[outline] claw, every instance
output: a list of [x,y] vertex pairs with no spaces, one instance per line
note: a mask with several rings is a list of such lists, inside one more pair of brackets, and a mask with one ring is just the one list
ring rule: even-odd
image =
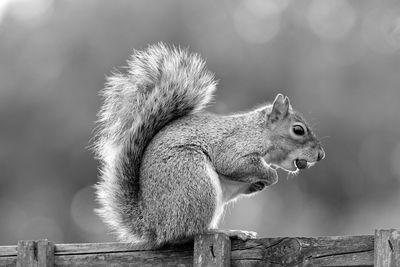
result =
[[257,237],[257,233],[253,231],[235,230],[210,230],[213,232],[223,233],[227,235],[232,238],[236,238],[241,240],[246,241],[250,239],[254,239]]
[[249,239],[255,239],[257,237],[257,233],[252,231],[246,231],[236,230],[233,236],[231,237],[237,237],[237,238],[242,240],[245,241]]

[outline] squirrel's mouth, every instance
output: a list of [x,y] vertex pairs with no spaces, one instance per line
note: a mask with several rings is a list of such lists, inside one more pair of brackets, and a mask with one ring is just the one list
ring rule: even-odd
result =
[[294,172],[298,170],[297,165],[296,167],[295,161],[290,161],[292,162],[287,161],[285,162],[282,163],[284,164],[271,164],[270,167],[275,170],[280,169],[281,169],[288,172]]
[[293,159],[287,159],[278,163],[271,163],[270,166],[273,170],[281,169],[287,172],[292,173],[296,173],[300,170],[313,166],[316,163],[303,158],[297,158]]
[[287,160],[283,162],[280,164],[270,164],[270,167],[276,170],[276,169],[280,169],[279,168],[289,172],[296,172],[301,169],[304,169],[308,167],[313,165],[313,163],[309,162],[305,159],[298,158],[291,161]]

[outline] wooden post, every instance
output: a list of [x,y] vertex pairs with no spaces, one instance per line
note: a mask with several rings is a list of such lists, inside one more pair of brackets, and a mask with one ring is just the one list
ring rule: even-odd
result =
[[231,243],[230,239],[227,235],[219,233],[213,234],[205,234],[196,236],[194,244],[194,250],[193,267],[204,267],[208,266],[223,267],[229,267],[231,262]]
[[45,239],[36,241],[31,240],[27,241],[23,240],[18,242],[17,254],[17,258],[16,267],[54,267],[54,244]]
[[400,266],[400,231],[392,229],[390,230],[376,230],[375,233],[374,258],[374,267],[396,267]]
[[19,267],[31,266],[35,266],[35,262],[36,246],[35,241],[31,240],[27,241],[23,240],[18,242],[17,255],[17,262],[16,266]]
[[38,266],[43,267],[53,267],[54,265],[54,243],[51,242],[45,239],[44,239],[37,241],[37,256]]

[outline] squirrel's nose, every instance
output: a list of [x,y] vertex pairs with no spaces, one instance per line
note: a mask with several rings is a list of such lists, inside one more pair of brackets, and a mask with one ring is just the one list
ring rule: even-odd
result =
[[318,161],[322,160],[325,156],[325,153],[322,147],[321,146],[318,152],[317,161]]

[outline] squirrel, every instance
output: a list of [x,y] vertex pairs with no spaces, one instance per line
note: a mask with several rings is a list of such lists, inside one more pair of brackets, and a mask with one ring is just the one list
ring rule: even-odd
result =
[[277,182],[278,177],[276,169],[280,168],[289,172],[296,172],[312,165],[326,156],[320,142],[301,115],[293,110],[288,98],[279,93],[273,102],[248,112],[225,116],[212,114],[204,110],[212,99],[216,86],[214,74],[207,70],[200,56],[187,50],[159,43],[140,51],[135,51],[128,61],[127,73],[113,73],[101,93],[104,102],[99,112],[94,147],[95,153],[100,162],[100,178],[95,187],[97,199],[100,207],[95,211],[116,235],[120,241],[141,245],[147,248],[157,248],[169,243],[178,243],[182,240],[192,239],[195,235],[210,232],[221,232],[244,240],[255,237],[256,233],[250,231],[230,230],[218,230],[217,226],[226,205],[241,196],[252,195]]

